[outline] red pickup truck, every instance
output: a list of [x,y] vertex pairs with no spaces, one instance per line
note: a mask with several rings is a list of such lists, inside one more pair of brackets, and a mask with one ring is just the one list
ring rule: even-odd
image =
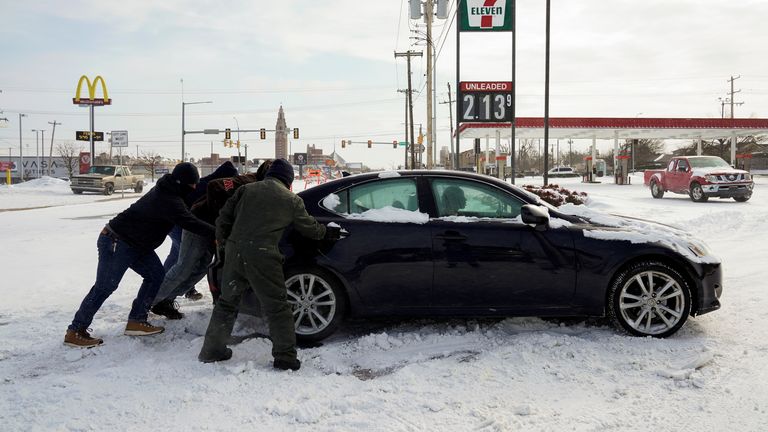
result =
[[666,191],[681,194],[688,194],[693,202],[706,202],[710,197],[725,198],[733,198],[740,203],[751,199],[754,183],[749,172],[732,168],[729,164],[720,157],[710,156],[673,157],[664,170],[645,170],[644,175],[644,184],[650,187],[652,196],[661,199]]

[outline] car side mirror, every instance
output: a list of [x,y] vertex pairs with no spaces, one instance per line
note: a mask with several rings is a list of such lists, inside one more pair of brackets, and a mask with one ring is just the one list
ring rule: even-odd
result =
[[540,206],[530,204],[522,205],[521,212],[522,223],[534,225],[535,229],[541,231],[545,230],[548,226],[550,218],[548,211]]

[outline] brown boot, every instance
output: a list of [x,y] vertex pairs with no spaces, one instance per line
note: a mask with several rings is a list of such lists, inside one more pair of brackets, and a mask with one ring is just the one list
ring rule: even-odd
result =
[[128,322],[125,329],[124,334],[130,336],[142,336],[158,334],[164,332],[164,327],[160,326],[154,326],[147,322],[129,321]]
[[74,330],[68,329],[65,336],[64,340],[64,344],[69,346],[81,348],[91,348],[99,345],[103,343],[103,340],[99,338],[92,338],[86,329]]

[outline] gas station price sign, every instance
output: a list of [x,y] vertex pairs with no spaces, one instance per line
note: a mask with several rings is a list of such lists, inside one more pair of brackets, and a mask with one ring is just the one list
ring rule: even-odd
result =
[[512,82],[473,82],[461,82],[459,90],[459,103],[460,111],[459,118],[461,122],[512,122]]

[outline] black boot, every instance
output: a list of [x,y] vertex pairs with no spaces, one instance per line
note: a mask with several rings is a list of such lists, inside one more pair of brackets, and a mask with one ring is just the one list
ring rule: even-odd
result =
[[220,300],[214,308],[200,353],[198,359],[203,362],[220,361],[229,353],[227,359],[231,357],[231,350],[225,346],[230,342],[231,333],[237,316],[237,310],[228,303]]
[[232,357],[233,351],[229,348],[224,348],[224,351],[217,353],[206,353],[206,356],[202,350],[197,359],[201,362],[205,363],[209,363],[228,360]]
[[289,360],[285,359],[275,359],[273,363],[273,368],[281,370],[289,370],[295,371],[299,370],[301,366],[301,362],[297,359],[293,359]]
[[161,301],[153,306],[151,310],[154,314],[163,316],[170,320],[177,320],[182,319],[184,315],[179,311],[176,304],[173,300],[167,299]]
[[193,288],[188,291],[185,295],[186,298],[195,301],[199,300],[203,298],[203,294],[199,292],[193,287]]

